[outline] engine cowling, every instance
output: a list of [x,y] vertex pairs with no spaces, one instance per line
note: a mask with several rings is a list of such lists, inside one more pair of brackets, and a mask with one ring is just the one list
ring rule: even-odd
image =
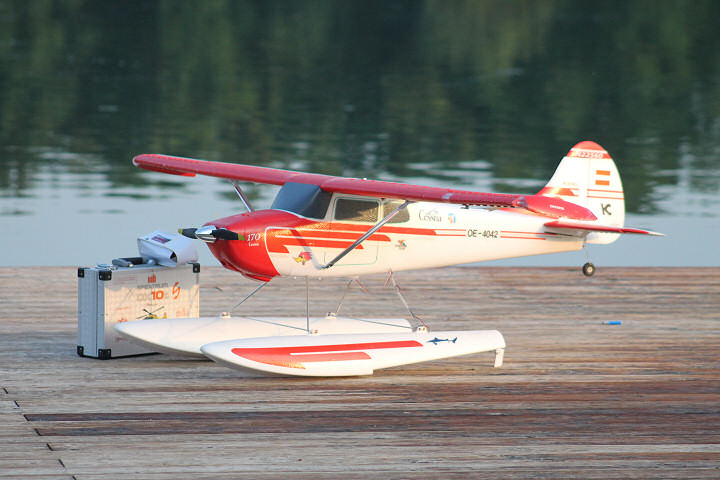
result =
[[[292,228],[303,221],[296,215],[281,210],[260,210],[231,216],[209,222],[197,232],[203,234],[206,228],[208,235],[218,231],[227,232],[212,236],[218,241],[208,242],[208,246],[211,251],[224,267],[238,272],[249,278],[261,281],[268,281],[279,274],[269,257],[267,247],[266,231],[270,227]],[[237,234],[238,240],[226,240],[221,237],[230,238],[232,234]]]

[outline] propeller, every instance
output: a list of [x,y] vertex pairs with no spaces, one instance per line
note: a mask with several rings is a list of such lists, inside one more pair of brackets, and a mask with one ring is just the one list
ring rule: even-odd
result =
[[197,239],[195,233],[197,230],[197,228],[180,228],[177,232],[184,236],[193,239]]
[[213,243],[217,240],[244,240],[244,236],[240,235],[225,228],[218,229],[213,225],[209,225],[198,228],[184,228],[178,229],[178,232],[184,236],[194,239],[198,239],[208,243]]

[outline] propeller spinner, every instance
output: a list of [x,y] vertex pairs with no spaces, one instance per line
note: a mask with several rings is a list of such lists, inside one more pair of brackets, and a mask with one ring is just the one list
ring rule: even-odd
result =
[[198,228],[188,228],[178,229],[179,233],[189,238],[202,240],[207,243],[213,243],[217,240],[244,240],[244,236],[240,235],[225,228],[221,228],[219,229],[213,225],[208,225]]

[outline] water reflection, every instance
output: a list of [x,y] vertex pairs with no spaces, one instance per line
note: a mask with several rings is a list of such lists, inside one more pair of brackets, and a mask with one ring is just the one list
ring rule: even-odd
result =
[[[43,219],[45,207],[22,199],[41,199],[49,191],[67,191],[80,201],[99,188],[109,198],[164,199],[190,194],[187,182],[150,175],[131,166],[130,159],[140,152],[154,152],[337,174],[479,188],[495,191],[533,192],[549,178],[562,155],[576,142],[591,138],[607,148],[616,160],[624,179],[628,211],[639,214],[679,213],[686,207],[667,197],[691,202],[690,208],[715,219],[720,180],[720,33],[713,20],[720,17],[720,3],[712,1],[639,2],[491,1],[385,1],[241,2],[211,1],[182,4],[166,1],[84,2],[6,1],[0,2],[0,221],[27,216]],[[259,187],[250,196],[263,196]]]

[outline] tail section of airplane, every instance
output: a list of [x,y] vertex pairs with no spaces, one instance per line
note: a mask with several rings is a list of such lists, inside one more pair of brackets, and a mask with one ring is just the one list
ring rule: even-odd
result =
[[[549,182],[538,194],[543,196],[554,197],[586,207],[594,213],[599,224],[615,227],[623,227],[625,216],[624,193],[619,173],[613,160],[604,148],[592,141],[583,141],[574,146],[562,160]],[[616,233],[590,232],[586,238],[586,243],[603,244],[612,243],[620,236]]]

